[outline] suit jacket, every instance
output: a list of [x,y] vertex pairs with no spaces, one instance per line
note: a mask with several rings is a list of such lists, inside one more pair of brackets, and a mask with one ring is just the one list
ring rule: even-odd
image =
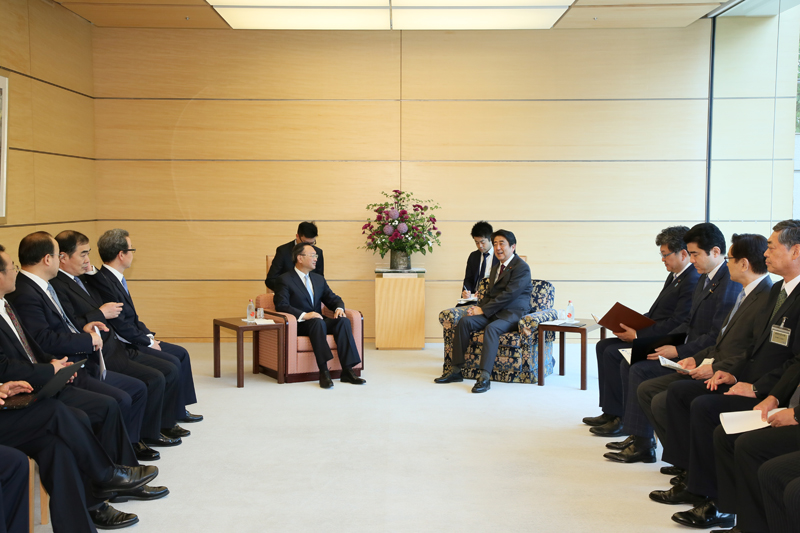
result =
[[686,343],[676,347],[679,359],[693,356],[703,349],[714,345],[726,317],[733,306],[742,288],[741,284],[731,281],[727,264],[723,262],[708,287],[704,288],[707,274],[700,276],[693,294],[691,310],[685,322],[670,332],[671,334],[684,333],[688,335]]
[[492,320],[498,319],[512,321],[517,321],[531,310],[530,300],[533,289],[529,265],[516,254],[503,273],[495,280],[500,264],[493,265],[490,275],[489,286],[484,296],[477,304],[483,311],[486,317]]
[[124,304],[122,311],[118,317],[108,321],[122,338],[134,345],[148,346],[152,343],[149,334],[155,335],[139,318],[131,297],[109,267],[104,265],[94,276],[81,276],[83,282],[88,281],[90,286],[99,294],[103,302],[120,302]]
[[667,277],[663,288],[649,310],[645,315],[657,323],[638,331],[636,335],[640,337],[661,336],[665,335],[683,323],[688,316],[692,306],[692,297],[700,275],[691,263],[688,268],[673,281],[673,277],[671,273]]
[[712,367],[715,371],[722,370],[726,372],[746,356],[752,345],[761,332],[759,328],[768,303],[772,281],[768,275],[752,290],[742,302],[736,313],[731,317],[729,313],[725,320],[725,326],[718,336],[714,346],[703,349],[694,356],[697,365],[699,366],[705,358],[713,358],[715,361]]
[[[49,362],[53,357],[45,353],[32,337],[24,325],[20,323],[37,363],[31,363],[21,343],[14,332],[5,320],[0,317],[0,382],[23,380],[29,382],[34,389],[39,389],[47,383],[55,374],[55,369]],[[12,306],[12,310],[18,316],[16,309]]]
[[44,351],[55,356],[75,358],[80,355],[88,355],[94,352],[91,335],[85,332],[73,333],[64,320],[60,312],[47,293],[43,290],[32,280],[23,274],[17,276],[16,290],[7,297],[17,311],[17,317],[29,332],[31,337],[39,344]]
[[291,271],[285,273],[278,278],[277,288],[274,298],[275,307],[277,311],[293,314],[298,319],[302,313],[312,312],[321,313],[321,304],[324,303],[327,308],[331,310],[338,308],[344,309],[344,304],[341,298],[332,292],[324,277],[312,271],[309,275],[312,284],[314,295],[313,302],[305,286],[293,268]]
[[[292,250],[296,243],[294,240],[280,246],[276,249],[275,256],[271,263],[265,282],[266,286],[277,293],[278,278],[287,272],[294,272],[294,263],[292,259]],[[318,257],[315,269],[312,272],[324,277],[324,263],[323,250],[313,245],[313,247]]]
[[[480,266],[482,258],[482,253],[478,250],[474,250],[468,257],[463,284],[463,288],[473,293],[477,292],[479,282]],[[496,265],[500,262],[491,250],[490,253],[492,260],[490,268]]]

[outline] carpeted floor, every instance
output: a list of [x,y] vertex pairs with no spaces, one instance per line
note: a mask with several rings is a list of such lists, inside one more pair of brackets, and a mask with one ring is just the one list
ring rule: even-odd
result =
[[[200,402],[189,410],[205,415],[205,422],[185,425],[193,433],[177,448],[161,448],[160,474],[155,483],[169,486],[171,494],[160,501],[117,504],[118,509],[139,514],[140,523],[128,530],[157,533],[169,531],[262,532],[482,532],[653,532],[687,530],[670,521],[671,514],[689,506],[664,506],[648,500],[649,490],[669,488],[668,478],[657,471],[664,463],[621,465],[603,459],[605,439],[591,436],[581,417],[598,414],[596,366],[590,345],[589,391],[579,391],[579,345],[568,345],[567,375],[548,377],[546,386],[494,383],[488,394],[470,394],[473,381],[438,386],[431,381],[441,373],[442,345],[429,345],[425,351],[367,351],[364,387],[335,382],[333,390],[321,390],[315,382],[279,385],[266,375],[254,375],[245,367],[245,388],[235,388],[235,345],[223,344],[223,378],[212,378],[211,344],[189,344]],[[38,525],[36,533],[52,532],[51,527]]]

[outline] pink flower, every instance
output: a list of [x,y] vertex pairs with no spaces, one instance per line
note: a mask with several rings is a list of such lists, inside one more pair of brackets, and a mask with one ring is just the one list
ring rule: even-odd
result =
[[394,231],[395,231],[393,226],[389,225],[386,225],[383,229],[383,233],[388,236],[388,235],[392,235]]
[[376,222],[379,222],[383,220],[383,216],[379,214],[376,217]]
[[388,212],[388,216],[393,220],[395,220],[399,218],[399,214],[398,210],[393,208],[389,211]]
[[401,222],[397,227],[397,231],[401,234],[403,234],[407,233],[408,229],[408,226],[404,223]]

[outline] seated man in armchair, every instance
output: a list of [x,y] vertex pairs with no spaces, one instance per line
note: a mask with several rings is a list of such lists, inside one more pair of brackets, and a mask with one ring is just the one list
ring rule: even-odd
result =
[[516,239],[512,232],[500,229],[492,234],[492,242],[499,264],[493,265],[490,275],[488,289],[484,297],[474,306],[469,308],[467,315],[457,323],[454,338],[452,361],[452,370],[435,379],[435,383],[449,383],[463,381],[461,368],[464,363],[464,355],[470,341],[471,334],[476,331],[485,330],[480,365],[481,373],[472,389],[472,393],[482,393],[490,389],[490,375],[498,352],[500,335],[517,329],[518,322],[530,309],[531,294],[533,290],[530,269],[526,262],[515,255]]

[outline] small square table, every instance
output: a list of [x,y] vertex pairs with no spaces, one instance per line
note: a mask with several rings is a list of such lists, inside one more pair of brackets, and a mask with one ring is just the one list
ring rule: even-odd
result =
[[[278,354],[283,353],[285,346],[285,324],[281,322],[261,325],[244,322],[240,316],[235,318],[222,318],[213,320],[214,364],[214,377],[219,378],[221,374],[220,369],[220,327],[236,331],[237,355],[237,387],[241,389],[244,385],[244,363],[243,359],[244,339],[244,332],[253,331],[253,373],[258,374],[260,370],[259,365],[259,331],[274,329],[278,331],[277,340]],[[278,357],[278,376],[283,375],[283,368],[284,358]]]
[[584,325],[579,327],[562,325],[551,325],[539,324],[538,329],[539,348],[538,351],[538,385],[542,387],[545,383],[545,372],[543,342],[545,332],[550,331],[559,332],[559,350],[560,354],[559,367],[559,375],[565,375],[565,333],[578,333],[581,337],[581,390],[587,390],[587,333],[599,328],[601,339],[606,339],[606,329],[602,326],[598,324],[592,319],[583,319],[579,318],[576,323]]

